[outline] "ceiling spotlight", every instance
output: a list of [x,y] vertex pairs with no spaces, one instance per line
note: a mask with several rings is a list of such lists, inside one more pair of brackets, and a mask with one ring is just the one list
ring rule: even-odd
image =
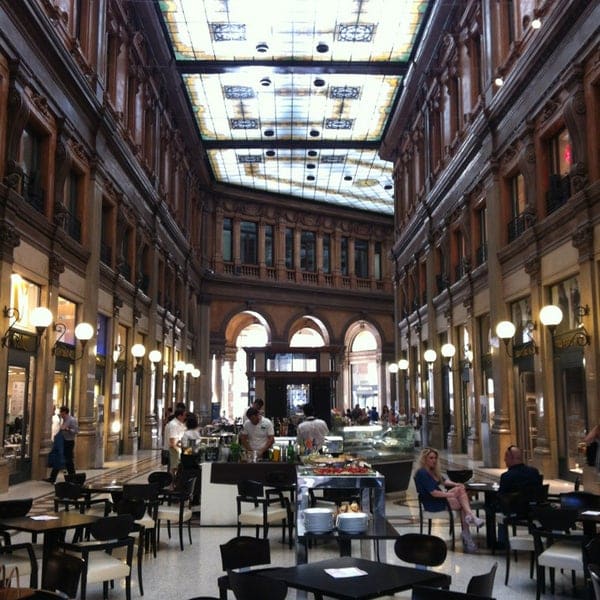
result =
[[316,78],[313,83],[315,87],[321,87],[325,86],[325,80],[320,78]]
[[541,28],[541,20],[538,18],[534,18],[531,22],[531,27],[536,30]]
[[385,186],[384,184],[384,189],[386,190],[390,190],[394,187],[390,184],[386,184]]
[[265,42],[261,42],[256,45],[256,51],[260,53],[265,53],[267,52],[269,48],[267,43]]
[[504,79],[501,77],[496,77],[494,81],[494,84],[498,87],[502,87],[504,84]]
[[318,152],[314,150],[309,150],[307,153],[308,156],[311,157],[316,157],[318,154]]
[[313,181],[315,180],[315,176],[313,175],[308,175],[306,179],[308,180],[306,181]]
[[274,134],[274,130],[270,129],[268,129],[264,131],[264,135],[267,137],[272,137]]
[[315,129],[311,130],[310,129],[309,135],[312,137],[319,137],[320,133],[318,130],[313,130]]
[[266,156],[269,157],[274,157],[276,154],[277,153],[273,150],[267,150],[265,153]]
[[317,166],[313,163],[307,163],[306,168],[309,169],[315,169],[316,167]]
[[345,177],[344,175],[344,180],[346,181],[350,181],[352,180],[352,176],[346,175]]
[[325,43],[319,43],[316,47],[317,52],[320,53],[325,53],[329,51],[329,46]]
[[267,87],[271,85],[271,79],[268,77],[264,77],[260,80],[260,84],[264,87]]

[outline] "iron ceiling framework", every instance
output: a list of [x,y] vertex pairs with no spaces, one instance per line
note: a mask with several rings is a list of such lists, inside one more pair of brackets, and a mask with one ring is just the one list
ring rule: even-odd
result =
[[217,182],[390,215],[393,211],[392,164],[379,158],[378,149],[394,106],[402,92],[403,81],[424,30],[433,0],[155,0],[199,131],[212,174]]

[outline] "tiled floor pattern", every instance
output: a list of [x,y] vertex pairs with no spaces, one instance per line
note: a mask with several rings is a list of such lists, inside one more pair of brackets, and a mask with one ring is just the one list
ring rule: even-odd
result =
[[[184,552],[180,551],[176,532],[169,541],[165,530],[161,531],[160,549],[157,558],[147,555],[144,561],[144,600],[184,600],[203,595],[218,596],[216,580],[222,571],[218,546],[237,534],[233,527],[200,527],[196,518],[192,532],[193,544],[189,545],[186,535]],[[483,528],[476,537],[482,548],[477,554],[463,554],[459,534],[455,553],[449,551],[446,561],[439,570],[452,575],[452,589],[465,590],[470,576],[488,571],[496,560],[499,564],[493,596],[499,600],[514,600],[522,598],[535,598],[535,581],[530,579],[528,559],[524,556],[516,563],[512,563],[509,586],[504,586],[504,555],[494,556],[484,547],[485,530]],[[88,471],[88,480],[116,479],[124,481],[146,481],[147,473],[161,469],[157,452],[140,453],[136,461],[121,459],[102,470]],[[386,513],[400,534],[418,530],[418,507],[412,483],[405,499],[390,496],[386,504]],[[9,494],[1,494],[0,498],[32,496],[36,498],[34,509],[37,514],[52,509],[50,485],[42,482],[29,482],[11,487]],[[295,551],[280,542],[279,529],[274,529],[270,535],[272,565],[288,566],[295,564]],[[578,586],[574,594],[570,584],[570,573],[557,573],[556,596],[548,594],[542,597],[558,600],[565,598],[584,598],[581,573],[578,577]],[[336,544],[320,543],[310,550],[310,561],[337,555]],[[109,592],[109,599],[124,599],[124,582],[115,582],[115,588]],[[101,585],[90,585],[87,596],[88,600],[101,600],[102,594]],[[393,541],[385,543],[386,561],[400,563],[393,553]],[[140,599],[136,575],[132,579],[132,600]],[[493,480],[495,474],[478,473],[477,478],[482,480],[488,477]],[[435,533],[447,539],[447,529],[435,529]],[[353,546],[353,554],[358,555],[361,550],[356,542]],[[398,594],[396,598],[410,598],[410,592]],[[287,598],[296,599],[296,591],[290,590]],[[253,531],[247,530],[251,536]]]

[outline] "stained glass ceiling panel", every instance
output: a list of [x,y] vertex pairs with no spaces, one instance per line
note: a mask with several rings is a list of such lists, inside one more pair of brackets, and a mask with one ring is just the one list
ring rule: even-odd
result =
[[379,159],[377,151],[394,104],[402,91],[403,81],[433,2],[418,0],[156,0],[193,111],[208,162],[216,181],[358,209],[393,214],[392,164]]

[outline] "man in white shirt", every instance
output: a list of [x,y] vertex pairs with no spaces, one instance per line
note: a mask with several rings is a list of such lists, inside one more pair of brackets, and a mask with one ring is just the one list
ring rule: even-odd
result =
[[300,423],[297,428],[297,440],[307,448],[316,451],[320,450],[325,441],[325,436],[330,432],[325,421],[314,416],[314,407],[310,404],[305,404],[302,408],[306,419]]
[[274,427],[272,422],[261,414],[255,407],[249,407],[246,413],[247,419],[244,424],[240,436],[240,443],[247,451],[257,451],[260,457],[274,444]]
[[186,429],[185,423],[186,417],[186,410],[182,408],[176,408],[173,419],[172,419],[166,424],[164,434],[164,448],[169,451],[169,471],[176,471],[180,458],[180,441]]

